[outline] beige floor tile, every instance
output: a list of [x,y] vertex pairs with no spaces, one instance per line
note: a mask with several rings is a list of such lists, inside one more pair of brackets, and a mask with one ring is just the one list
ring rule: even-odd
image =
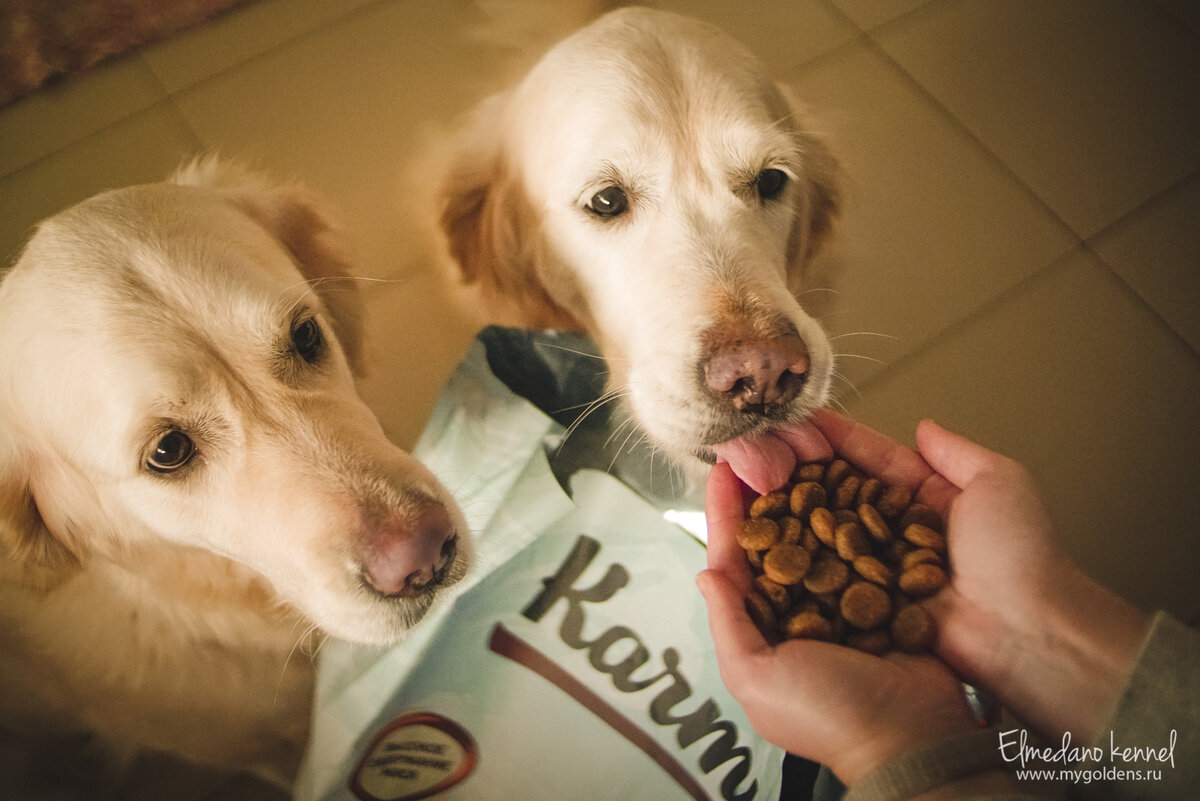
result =
[[1200,173],[1098,236],[1090,244],[1097,253],[1198,352],[1200,352]]
[[831,0],[832,4],[848,16],[862,29],[868,30],[895,19],[927,3],[929,0]]
[[167,101],[143,110],[59,151],[16,173],[0,180],[0,264],[7,262],[23,244],[37,222],[100,191],[138,183],[158,181],[166,177],[196,145],[191,133]]
[[880,44],[1085,239],[1200,167],[1200,51],[1195,34],[1161,12],[1118,0],[1097,0],[1087,3],[1047,3],[1035,0],[992,3],[981,0],[933,3],[879,34]]
[[407,0],[378,4],[177,95],[180,108],[205,145],[237,157],[249,157],[272,171],[302,177],[340,211],[356,249],[361,274],[388,278],[429,269],[429,258],[405,214],[412,192],[429,190],[427,183],[412,189],[403,180],[408,170],[421,166],[430,135],[498,84],[497,64],[505,60],[499,50],[468,40],[467,30],[478,21],[468,0]]
[[1161,6],[1196,33],[1200,33],[1200,7],[1192,0],[1156,0],[1157,5]]
[[790,82],[824,122],[845,171],[846,208],[830,254],[837,294],[826,325],[839,337],[834,345],[843,355],[841,371],[852,386],[900,358],[1075,246],[1078,241],[962,130],[950,122],[886,60],[866,45],[844,50],[802,70]]
[[397,443],[411,447],[444,383],[480,324],[463,311],[439,254],[429,202],[435,176],[423,174],[434,135],[486,93],[498,87],[504,68],[516,55],[470,37],[481,18],[468,0],[406,0],[376,4],[176,95],[182,111],[206,146],[233,156],[247,157],[274,174],[299,177],[330,203],[344,224],[354,255],[356,274],[395,283],[364,282],[376,367],[362,384],[363,393]]
[[412,450],[446,382],[469,346],[481,324],[468,310],[469,296],[457,292],[430,273],[415,273],[409,277],[388,282],[366,282],[361,289],[367,312],[368,367],[358,386],[363,398],[378,416],[389,438],[399,446]]
[[298,36],[317,29],[367,4],[373,0],[257,0],[237,7],[209,22],[188,29],[173,37],[142,48],[143,58],[168,92],[174,92],[225,71],[253,57],[268,51]]
[[733,3],[722,0],[647,0],[644,4],[701,19],[719,26],[748,46],[767,67],[776,72],[788,70],[856,38],[860,31],[821,1],[815,0],[800,0],[768,2],[761,0]]
[[106,61],[84,74],[67,76],[0,110],[0,176],[8,175],[41,159],[165,98],[165,94],[144,62],[135,53]]
[[1145,607],[1166,607],[1187,619],[1200,611],[1200,587],[1193,576],[1200,553],[1200,494],[1194,490],[1200,477],[1200,419],[1194,411],[1200,392],[1200,361],[1095,257],[1082,249],[870,385],[848,407],[855,416],[909,442],[917,420],[928,416],[1028,465],[1052,505],[1064,541],[1088,572]]

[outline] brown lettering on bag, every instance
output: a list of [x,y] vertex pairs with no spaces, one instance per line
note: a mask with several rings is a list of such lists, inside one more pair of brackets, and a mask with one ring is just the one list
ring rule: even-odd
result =
[[[610,676],[614,687],[622,693],[639,693],[666,678],[671,680],[648,704],[648,715],[659,726],[678,726],[676,740],[682,750],[713,734],[718,735],[698,758],[697,764],[705,774],[728,762],[735,761],[720,785],[725,801],[749,801],[757,796],[757,781],[753,779],[743,792],[738,789],[750,774],[752,754],[749,748],[738,745],[738,730],[734,723],[721,719],[719,705],[711,698],[704,700],[694,711],[676,714],[674,708],[693,696],[693,688],[680,669],[680,654],[669,646],[662,651],[662,671],[646,678],[634,679],[634,672],[651,662],[651,653],[636,633],[627,626],[614,626],[589,641],[583,633],[587,615],[584,605],[605,603],[630,582],[630,572],[620,564],[611,564],[599,581],[590,587],[582,588],[575,586],[602,548],[597,540],[582,534],[554,575],[543,580],[544,588],[522,611],[524,617],[538,624],[562,600],[567,605],[558,632],[563,643],[576,650],[586,651],[588,662],[595,670]],[[616,651],[611,650],[621,642],[630,643]],[[628,738],[629,732],[613,726]]]

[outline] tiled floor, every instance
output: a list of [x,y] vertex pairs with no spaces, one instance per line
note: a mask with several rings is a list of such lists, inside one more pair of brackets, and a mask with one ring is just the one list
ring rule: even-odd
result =
[[[843,353],[841,401],[853,415],[907,440],[920,416],[933,417],[1029,464],[1049,497],[1069,548],[1089,571],[1146,607],[1163,607],[1191,620],[1200,610],[1200,291],[1200,16],[1184,0],[1012,0],[782,0],[735,3],[716,0],[661,0],[660,5],[714,20],[746,41],[820,113],[845,165],[848,204],[832,256],[840,267],[838,309],[828,322]],[[0,111],[0,256],[14,255],[35,220],[105,187],[159,179],[191,151],[216,149],[306,181],[341,211],[364,275],[398,280],[369,287],[377,365],[363,389],[400,445],[411,445],[447,376],[479,323],[435,267],[425,200],[433,180],[421,156],[474,101],[503,83],[540,48],[544,33],[489,20],[483,8],[509,13],[533,0],[256,0],[211,23],[111,62]],[[564,5],[547,1],[538,21],[550,25]],[[534,44],[514,49],[496,29]]]

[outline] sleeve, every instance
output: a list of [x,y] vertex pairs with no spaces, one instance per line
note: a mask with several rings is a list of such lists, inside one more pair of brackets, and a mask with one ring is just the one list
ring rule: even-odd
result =
[[[901,801],[944,784],[987,771],[1004,767],[997,745],[997,732],[990,728],[930,743],[872,769],[847,791],[842,801]],[[1040,796],[1014,793],[990,793],[970,797],[970,801],[1035,801]]]
[[1094,768],[1104,771],[1103,780],[1093,784],[1081,793],[1084,797],[1123,800],[1165,801],[1184,798],[1200,798],[1200,633],[1161,611],[1155,615],[1128,684],[1094,743],[1108,756],[1102,767]]

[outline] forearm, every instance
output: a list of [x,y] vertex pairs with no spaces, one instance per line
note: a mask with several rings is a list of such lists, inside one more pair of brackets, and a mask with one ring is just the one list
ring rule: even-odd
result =
[[1094,740],[1120,697],[1132,673],[1151,621],[1148,615],[1072,567],[1060,574],[1048,592],[1042,614],[1026,616],[1023,630],[1018,630],[1005,646],[1009,659],[996,661],[1000,675],[980,675],[980,685],[994,693],[1014,715],[1044,737],[1057,741],[1068,731],[1073,741],[1082,745]]

